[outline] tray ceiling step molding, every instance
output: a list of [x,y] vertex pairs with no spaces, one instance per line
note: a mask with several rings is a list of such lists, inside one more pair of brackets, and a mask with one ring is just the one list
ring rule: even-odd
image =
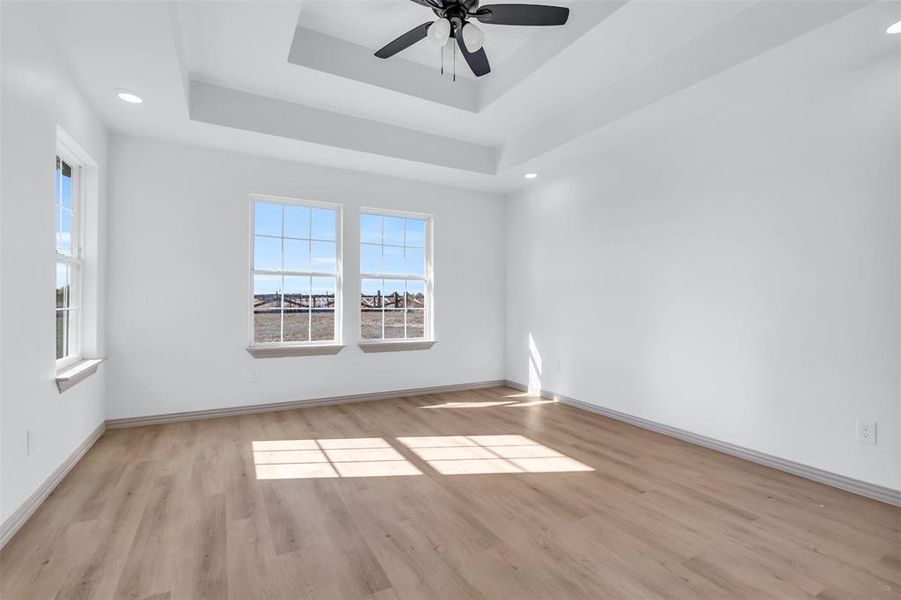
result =
[[296,140],[481,174],[495,174],[497,165],[497,148],[426,133],[389,124],[311,107],[198,81],[191,81],[190,118],[195,121]]

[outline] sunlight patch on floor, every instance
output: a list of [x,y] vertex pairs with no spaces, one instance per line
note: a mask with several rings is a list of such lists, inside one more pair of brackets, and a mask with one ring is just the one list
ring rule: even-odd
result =
[[[382,438],[335,438],[325,439],[253,441],[252,445],[256,476],[258,480],[370,477],[422,475],[422,471]],[[587,472],[595,469],[522,435],[429,436],[400,437],[396,439],[438,473],[444,475]]]
[[340,438],[336,439],[252,441],[252,446],[257,479],[290,479],[419,475],[423,473],[382,438]]
[[[467,408],[513,407],[527,407],[553,403],[556,401],[536,398],[532,395],[526,394],[522,394],[524,400],[485,401],[467,401],[447,402],[439,404],[429,405],[418,407],[425,409],[448,408],[454,409]],[[527,398],[535,398],[531,400],[527,400]]]
[[593,471],[593,468],[521,435],[478,435],[474,436],[429,436],[401,437],[397,439],[438,472],[447,475],[503,473],[548,473]]
[[447,402],[440,404],[430,405],[419,407],[422,408],[428,409],[441,408],[484,408],[511,404],[513,402],[507,401],[470,401],[466,402]]

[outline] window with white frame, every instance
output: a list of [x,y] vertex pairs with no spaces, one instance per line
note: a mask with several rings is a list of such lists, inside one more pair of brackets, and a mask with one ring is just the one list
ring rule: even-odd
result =
[[340,341],[340,208],[335,205],[277,198],[257,197],[252,199],[251,312],[251,344],[255,346],[266,345],[302,345]]
[[55,332],[56,359],[58,368],[74,362],[81,358],[81,338],[80,334],[83,262],[81,227],[81,166],[75,163],[73,158],[59,151],[56,160],[55,183],[55,244],[56,252],[55,271],[56,275]]
[[430,339],[432,335],[431,300],[432,292],[431,243],[431,218],[425,215],[374,211],[363,211],[360,217],[361,329],[361,338],[366,341],[414,339]]

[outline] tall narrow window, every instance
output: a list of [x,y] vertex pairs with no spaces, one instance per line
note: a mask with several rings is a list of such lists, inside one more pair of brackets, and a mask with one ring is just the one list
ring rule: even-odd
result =
[[56,156],[55,184],[56,278],[55,330],[57,367],[61,367],[77,361],[81,355],[80,323],[81,317],[82,263],[80,181],[81,167],[70,160]]
[[340,208],[334,205],[279,199],[255,198],[252,202],[252,308],[251,337],[252,345],[312,345],[340,341],[339,299],[341,295],[339,269],[340,245]]
[[364,341],[415,339],[430,339],[432,334],[431,317],[432,274],[431,261],[431,221],[429,216],[399,213],[363,212],[361,216],[360,270],[361,274],[361,336]]

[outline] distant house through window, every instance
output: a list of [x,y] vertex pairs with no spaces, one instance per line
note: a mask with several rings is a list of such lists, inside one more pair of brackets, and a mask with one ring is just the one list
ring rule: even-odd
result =
[[374,211],[364,211],[361,215],[360,271],[361,275],[361,337],[363,341],[418,339],[430,339],[432,334],[431,316],[432,281],[431,248],[431,218],[425,215]]
[[252,204],[251,345],[296,345],[335,342],[340,339],[340,226],[340,207],[333,205],[295,200],[254,197]]

